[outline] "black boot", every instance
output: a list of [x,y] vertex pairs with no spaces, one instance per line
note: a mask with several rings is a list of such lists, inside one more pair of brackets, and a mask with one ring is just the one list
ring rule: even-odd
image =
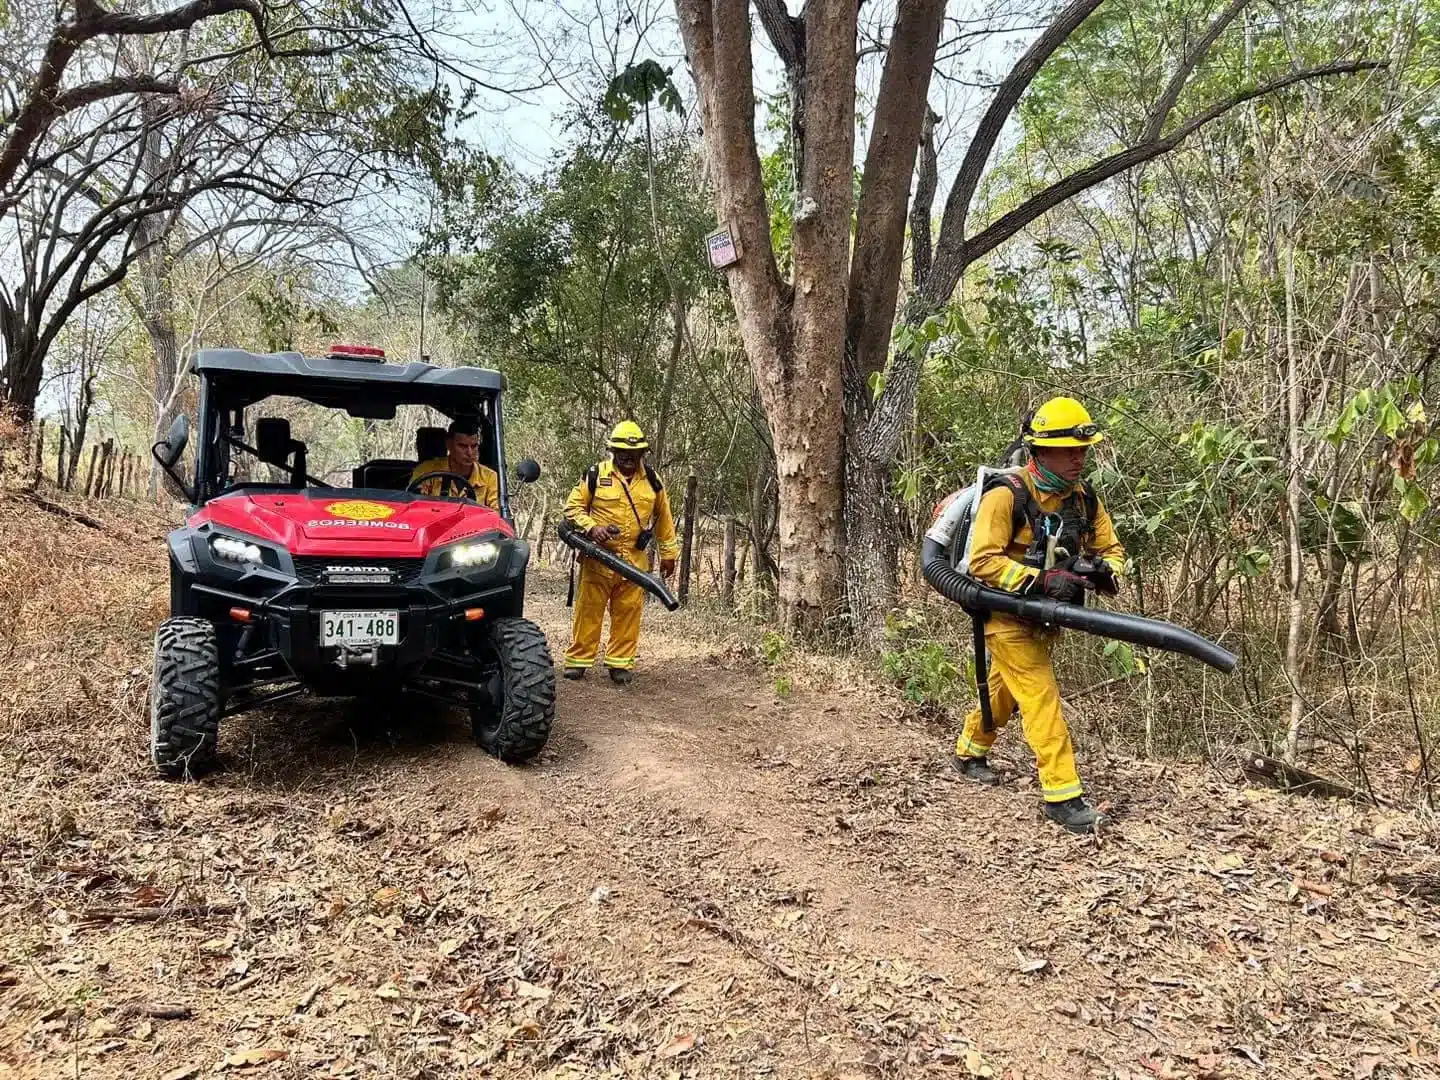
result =
[[1110,818],[1096,810],[1082,797],[1078,796],[1061,802],[1043,802],[1044,814],[1051,820],[1069,831],[1080,834],[1090,833],[1111,824]]
[[609,668],[609,675],[612,681],[618,685],[628,685],[633,681],[634,675],[633,671],[628,669],[616,668]]
[[584,668],[572,667],[570,668],[565,668],[563,672],[563,677],[568,680],[576,681],[584,678],[586,671]]
[[1001,782],[1000,776],[989,766],[987,757],[964,757],[955,753],[952,757],[952,765],[961,776],[973,782],[989,786],[998,786]]

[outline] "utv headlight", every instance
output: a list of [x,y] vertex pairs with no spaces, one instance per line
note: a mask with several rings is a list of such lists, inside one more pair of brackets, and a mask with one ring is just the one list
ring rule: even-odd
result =
[[225,536],[215,536],[210,543],[212,553],[218,558],[232,563],[261,565],[263,561],[262,549],[255,544]]
[[491,541],[458,545],[450,551],[450,564],[455,567],[470,569],[488,569],[497,563],[501,549],[498,543]]

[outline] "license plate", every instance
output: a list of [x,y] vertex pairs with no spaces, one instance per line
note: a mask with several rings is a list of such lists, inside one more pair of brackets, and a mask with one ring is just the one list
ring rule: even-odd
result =
[[322,613],[321,646],[380,644],[387,645],[398,645],[398,613],[394,611],[335,611]]

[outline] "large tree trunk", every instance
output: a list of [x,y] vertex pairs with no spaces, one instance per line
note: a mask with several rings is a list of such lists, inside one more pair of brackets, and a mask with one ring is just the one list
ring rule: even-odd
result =
[[854,141],[856,7],[852,0],[809,0],[804,13],[804,82],[807,101],[803,152],[794,218],[794,283],[783,281],[776,266],[755,138],[750,19],[747,0],[676,0],[681,29],[698,89],[709,168],[719,220],[734,229],[742,246],[742,260],[726,272],[740,330],[770,428],[776,461],[779,498],[780,617],[787,631],[813,635],[839,608],[842,580],[842,410],[841,359],[844,348]]
[[3,372],[3,382],[0,386],[0,400],[9,405],[21,425],[28,425],[34,417],[34,408],[41,386],[46,350],[40,342],[36,329],[22,313],[17,313],[13,319],[7,311],[2,330],[5,348],[5,362]]
[[[898,299],[910,187],[929,117],[928,90],[945,7],[944,0],[904,0],[900,3],[877,99],[875,120],[864,166],[847,316],[845,387],[845,514],[847,530],[846,593],[855,638],[875,650],[882,639],[885,615],[897,602],[900,529],[899,508],[892,492],[892,466],[902,434],[909,428],[908,410],[878,410],[870,381],[885,369]],[[921,155],[922,182],[916,206],[928,221],[929,207],[924,188],[925,168],[932,160]],[[928,264],[928,231],[926,256],[917,256],[917,265]]]

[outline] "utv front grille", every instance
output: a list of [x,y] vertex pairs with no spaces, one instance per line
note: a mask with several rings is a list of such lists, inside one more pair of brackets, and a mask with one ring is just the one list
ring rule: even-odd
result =
[[424,564],[424,558],[352,558],[325,556],[298,556],[293,559],[298,580],[311,585],[412,585],[421,578]]

